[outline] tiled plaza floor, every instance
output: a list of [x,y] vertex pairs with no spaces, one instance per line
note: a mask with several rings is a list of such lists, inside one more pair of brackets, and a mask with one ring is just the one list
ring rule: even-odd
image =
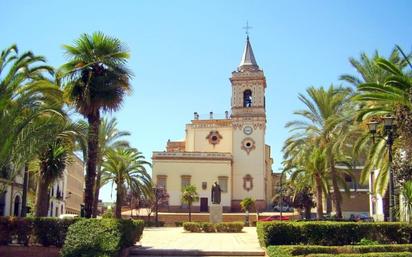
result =
[[262,250],[259,245],[255,227],[245,227],[242,233],[195,233],[185,232],[182,227],[163,227],[161,228],[145,228],[141,242],[142,249],[161,250],[175,249],[186,250],[213,251],[233,251],[256,252],[261,252]]

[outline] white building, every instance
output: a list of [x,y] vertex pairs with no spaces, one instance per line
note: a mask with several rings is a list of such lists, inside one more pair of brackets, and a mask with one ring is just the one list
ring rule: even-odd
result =
[[240,201],[248,196],[256,200],[256,208],[261,211],[265,210],[270,204],[272,197],[272,159],[270,153],[270,148],[265,142],[266,122],[266,112],[265,99],[266,81],[263,71],[258,67],[248,36],[240,64],[230,79],[232,91],[231,104],[231,116],[227,111],[224,119],[217,119],[211,112],[208,119],[201,119],[196,112],[194,118],[186,127],[186,136],[184,141],[169,141],[165,152],[153,152],[153,178],[157,186],[164,187],[170,196],[168,210],[173,211],[183,211],[185,207],[181,201],[181,192],[183,187],[188,184],[196,185],[201,200],[194,204],[195,211],[207,212],[211,203],[210,198],[212,184],[217,181],[223,190],[221,198],[224,211],[240,211]]

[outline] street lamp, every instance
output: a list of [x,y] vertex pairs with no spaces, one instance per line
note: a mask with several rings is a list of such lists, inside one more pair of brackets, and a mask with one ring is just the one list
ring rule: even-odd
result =
[[369,122],[368,125],[369,130],[373,138],[373,142],[375,142],[375,136],[376,136],[386,141],[386,144],[388,148],[389,174],[389,221],[393,222],[395,220],[394,213],[395,202],[394,195],[394,177],[393,172],[391,167],[392,161],[392,149],[394,138],[394,122],[395,118],[392,116],[384,116],[383,119],[383,128],[384,126],[383,136],[377,134],[377,129],[380,122],[373,121]]

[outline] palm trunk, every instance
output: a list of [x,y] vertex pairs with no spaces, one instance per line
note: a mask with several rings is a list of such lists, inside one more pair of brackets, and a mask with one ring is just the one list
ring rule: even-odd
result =
[[189,209],[189,222],[191,222],[191,205],[190,201],[188,205]]
[[305,207],[304,210],[305,219],[308,220],[312,219],[311,218],[311,207]]
[[322,185],[321,179],[319,174],[318,173],[315,177],[316,182],[316,186],[317,208],[317,219],[322,219],[323,217],[323,197],[322,192],[323,194]]
[[100,165],[98,165],[97,170],[95,186],[94,191],[93,205],[92,214],[93,218],[95,218],[97,217],[98,207],[99,194],[100,190],[101,178],[101,169]]
[[42,176],[42,172],[40,172],[40,173],[37,184],[36,195],[36,207],[35,216],[39,217],[43,217],[47,216],[48,209],[49,203],[48,188],[48,184],[44,177]]
[[24,170],[23,186],[22,199],[21,216],[22,217],[26,217],[27,211],[27,199],[28,187],[29,173],[28,169],[28,165],[26,162]]
[[98,142],[98,137],[100,122],[100,115],[98,111],[95,115],[90,115],[87,117],[89,125],[88,136],[88,141],[87,162],[85,182],[84,208],[84,213],[86,218],[90,218],[92,217],[94,185],[95,185],[96,170],[97,158],[99,149]]
[[116,202],[115,217],[119,219],[123,218],[122,217],[121,214],[121,209],[123,197],[122,191],[122,184],[117,184],[116,191]]
[[335,206],[336,214],[336,218],[338,219],[342,219],[341,201],[341,197],[340,190],[338,184],[337,172],[335,167],[335,163],[333,157],[333,155],[330,159],[330,168],[332,181],[333,193],[333,201]]

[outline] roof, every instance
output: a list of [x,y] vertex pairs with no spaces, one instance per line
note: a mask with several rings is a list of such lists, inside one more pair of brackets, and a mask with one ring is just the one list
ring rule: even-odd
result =
[[248,70],[255,71],[259,70],[259,66],[257,64],[252,48],[249,38],[249,36],[247,36],[246,43],[243,53],[241,61],[238,68],[239,71],[243,71]]

